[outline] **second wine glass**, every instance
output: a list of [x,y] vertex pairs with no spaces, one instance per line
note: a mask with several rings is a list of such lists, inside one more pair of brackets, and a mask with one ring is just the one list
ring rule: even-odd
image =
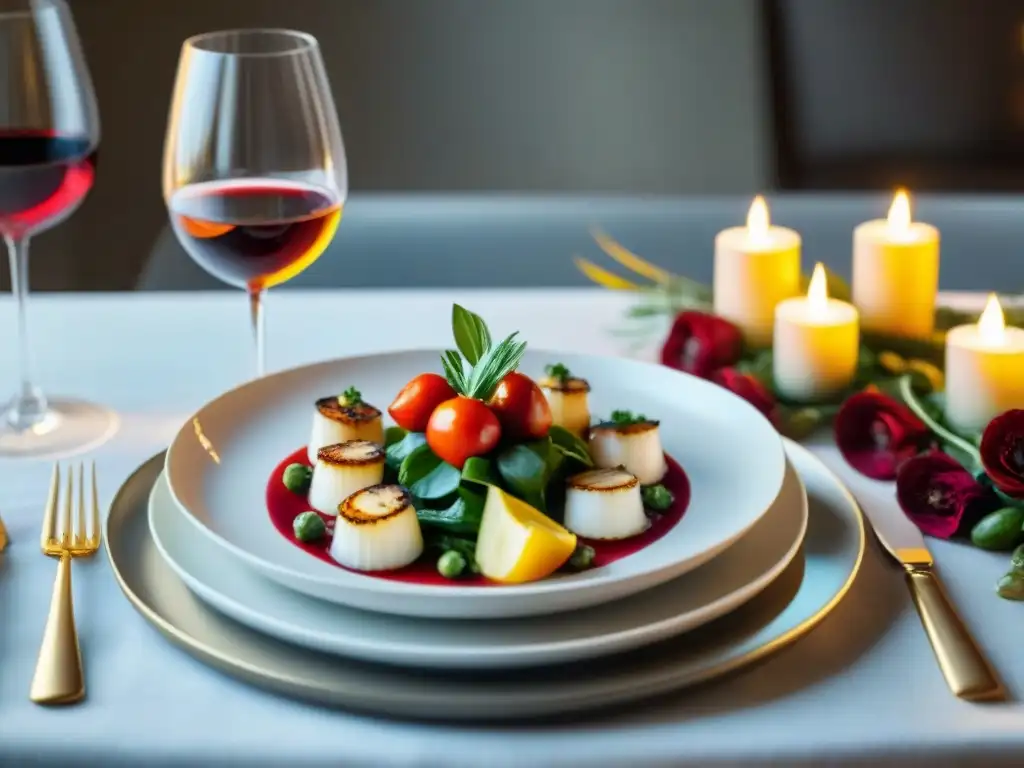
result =
[[249,29],[206,33],[186,40],[181,53],[164,150],[163,192],[176,236],[194,261],[218,279],[248,291],[256,347],[257,377],[264,373],[262,298],[266,290],[299,274],[324,252],[337,230],[347,193],[347,165],[339,123],[318,43],[312,35],[291,30]]

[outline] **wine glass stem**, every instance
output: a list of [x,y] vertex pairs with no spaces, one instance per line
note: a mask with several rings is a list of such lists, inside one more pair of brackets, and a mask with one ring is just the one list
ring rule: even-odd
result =
[[14,295],[17,318],[17,334],[19,351],[20,381],[19,391],[9,405],[6,414],[6,419],[10,426],[17,430],[26,430],[41,422],[47,416],[47,401],[40,389],[33,385],[31,351],[28,335],[26,310],[29,288],[28,260],[29,242],[28,238],[5,237],[9,257],[12,289]]
[[255,346],[256,368],[256,378],[263,377],[265,370],[265,355],[264,351],[265,343],[263,301],[265,290],[261,289],[249,289],[249,296],[251,321]]

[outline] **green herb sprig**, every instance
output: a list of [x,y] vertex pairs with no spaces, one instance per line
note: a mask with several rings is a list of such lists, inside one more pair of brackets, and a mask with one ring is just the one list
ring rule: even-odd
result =
[[572,378],[571,372],[568,367],[561,363],[556,363],[545,366],[545,373],[551,378],[564,385],[566,381]]
[[355,386],[350,386],[338,397],[339,401],[343,406],[350,407],[355,407],[364,403],[361,392]]
[[649,421],[644,414],[636,414],[628,410],[613,410],[610,417],[610,422],[620,426],[626,426],[643,423]]
[[517,333],[513,333],[496,345],[492,345],[491,335],[484,321],[477,315],[456,304],[453,308],[453,335],[459,351],[451,350],[444,352],[441,359],[443,371],[448,382],[459,394],[476,399],[487,400],[504,377],[517,368],[526,350],[526,342],[516,341]]

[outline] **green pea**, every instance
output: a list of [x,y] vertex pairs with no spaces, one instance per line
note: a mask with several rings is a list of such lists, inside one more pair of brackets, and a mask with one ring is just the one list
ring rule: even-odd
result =
[[286,489],[297,494],[304,494],[308,491],[312,477],[312,468],[304,464],[293,463],[286,468],[283,474],[283,483]]
[[311,542],[322,538],[326,533],[326,524],[320,515],[314,511],[307,511],[301,513],[294,518],[293,525],[294,534],[297,539],[304,542]]
[[1024,573],[1024,543],[1014,550],[1011,556],[1011,571],[1020,572]]
[[569,559],[568,564],[572,569],[581,571],[592,567],[594,559],[596,555],[594,548],[588,545],[578,545]]
[[987,515],[978,522],[971,531],[971,540],[974,545],[986,550],[999,551],[1006,551],[1011,549],[1020,541],[1022,524],[1024,526],[1024,510],[1014,507],[1007,507],[995,511]]
[[656,511],[664,511],[671,507],[675,500],[673,494],[662,484],[643,487],[641,493],[644,506],[649,509]]
[[445,578],[454,579],[461,575],[466,568],[467,564],[466,558],[460,553],[454,550],[448,550],[443,553],[438,560],[437,564],[437,568],[440,574]]
[[1002,577],[997,583],[996,591],[1000,597],[1011,600],[1024,600],[1024,574],[1012,571]]

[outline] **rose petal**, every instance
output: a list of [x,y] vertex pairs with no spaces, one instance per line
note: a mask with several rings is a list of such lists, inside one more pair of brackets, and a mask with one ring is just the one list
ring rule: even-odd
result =
[[727,389],[747,401],[774,423],[776,416],[776,401],[773,393],[752,375],[742,373],[732,368],[720,368],[712,374],[711,381]]
[[860,473],[877,480],[893,480],[902,464],[915,455],[927,444],[930,434],[927,426],[902,403],[877,391],[863,391],[848,398],[841,406],[834,421],[834,434],[836,442],[845,460]]
[[661,350],[661,360],[663,364],[704,378],[708,377],[718,368],[732,365],[738,361],[742,352],[742,336],[740,330],[730,322],[716,315],[694,311],[685,311],[678,314]]
[[994,484],[1004,493],[1015,498],[1024,498],[1024,410],[1014,409],[997,416],[985,427],[980,444],[980,454],[985,471]]
[[899,470],[896,483],[897,499],[904,513],[923,533],[938,538],[946,539],[968,532],[981,517],[999,507],[999,499],[988,489],[978,483],[972,475],[951,457],[938,450],[909,459]]

